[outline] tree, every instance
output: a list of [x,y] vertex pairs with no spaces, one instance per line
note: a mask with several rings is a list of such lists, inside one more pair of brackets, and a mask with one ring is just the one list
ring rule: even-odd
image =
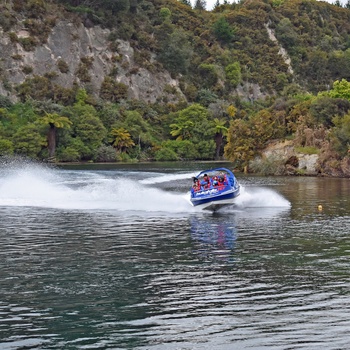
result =
[[208,119],[208,113],[207,109],[202,106],[198,104],[194,104],[182,110],[181,110],[175,120],[176,124],[187,126],[190,132],[190,137],[194,136],[193,134],[201,133],[201,128],[208,128],[209,124]]
[[165,161],[168,160],[178,160],[180,159],[185,160],[195,159],[199,156],[195,145],[189,140],[170,140],[162,143],[162,148],[156,152],[156,159]]
[[223,143],[223,139],[226,134],[227,136],[228,128],[224,125],[228,122],[224,119],[221,119],[215,118],[214,121],[215,142],[216,146],[215,157],[216,160],[218,160],[220,156],[220,150]]
[[235,106],[231,105],[226,101],[219,100],[214,103],[210,105],[208,109],[210,113],[213,118],[213,122],[214,138],[216,146],[215,157],[217,159],[219,158],[222,147],[224,141],[224,137],[227,135],[228,129],[226,125],[235,115],[237,110]]
[[199,73],[201,77],[202,84],[207,87],[209,88],[213,86],[217,83],[218,77],[217,69],[216,68],[214,64],[201,63],[198,68]]
[[225,156],[232,161],[236,161],[243,167],[247,166],[250,160],[251,160],[258,154],[261,149],[265,147],[266,141],[272,138],[280,130],[277,126],[273,115],[268,110],[264,109],[247,119],[236,119],[231,121],[227,136],[228,142],[225,147]]
[[225,67],[225,70],[226,76],[232,86],[235,87],[240,83],[242,78],[241,69],[239,62],[235,62],[231,64],[230,64]]
[[313,50],[308,56],[308,60],[303,66],[303,74],[305,74],[313,81],[310,85],[310,89],[318,90],[325,89],[328,84],[329,80],[330,72],[327,68],[328,64],[328,60],[327,53],[323,51],[319,50]]
[[49,158],[51,158],[55,156],[56,146],[56,139],[57,129],[61,128],[65,129],[69,129],[72,124],[72,123],[67,117],[61,116],[56,113],[46,113],[46,115],[39,121],[41,124],[48,125],[47,144],[48,146]]
[[203,106],[207,107],[211,104],[216,102],[218,98],[218,97],[215,93],[208,89],[200,89],[197,93],[196,101]]
[[160,60],[166,69],[167,69],[172,73],[186,73],[187,70],[190,64],[190,60],[193,53],[191,46],[189,42],[187,34],[184,31],[175,29],[171,34],[165,36],[162,41],[159,56]]
[[126,11],[129,9],[130,5],[129,0],[103,0],[105,1],[101,1],[101,5],[102,5],[108,9],[111,10],[112,14],[116,14],[118,12]]
[[180,0],[181,3],[188,6],[192,7],[191,4],[192,3],[188,0]]
[[213,30],[214,34],[217,38],[218,39],[225,43],[227,43],[231,42],[234,36],[234,30],[227,21],[224,17],[220,17],[214,24],[213,26]]
[[98,116],[96,109],[92,105],[88,104],[89,98],[85,90],[82,89],[78,91],[76,98],[77,102],[71,107],[69,107],[64,110],[64,114],[67,115],[73,124],[70,133],[70,139],[68,138],[64,146],[68,146],[78,148],[83,159],[88,160],[92,159],[95,155],[97,149],[101,146],[102,142],[107,137],[107,131]]
[[333,122],[335,127],[331,129],[331,133],[330,135],[333,145],[336,150],[340,155],[344,156],[348,155],[350,148],[350,113],[342,117],[337,116],[333,118]]
[[194,9],[201,10],[205,10],[206,8],[206,1],[204,0],[196,0],[194,7]]
[[322,124],[328,128],[332,127],[333,123],[332,118],[338,115],[342,117],[349,112],[350,108],[350,100],[343,99],[339,98],[332,98],[328,96],[323,96],[321,95],[313,101],[310,107],[310,112],[317,122]]
[[0,156],[8,155],[12,155],[14,151],[14,147],[12,142],[9,140],[1,138],[0,141]]
[[248,165],[249,161],[252,160],[255,154],[255,143],[254,136],[252,132],[251,125],[246,121],[242,119],[236,119],[231,121],[227,136],[228,142],[226,145],[224,150],[226,158],[233,162],[237,162],[242,168]]
[[329,96],[333,98],[341,98],[346,99],[350,101],[350,82],[344,79],[343,79],[340,81],[338,80],[334,82],[333,87],[334,88],[329,91]]
[[12,140],[14,147],[15,153],[20,155],[29,157],[35,159],[37,159],[41,150],[43,146],[46,146],[45,138],[41,136],[37,130],[37,126],[34,124],[31,124],[20,127],[14,135]]
[[171,16],[171,12],[168,7],[167,9],[165,6],[165,8],[161,8],[160,13],[160,17],[161,17],[163,21],[170,20]]
[[276,28],[276,36],[277,38],[285,48],[290,48],[294,46],[296,46],[298,40],[298,36],[296,32],[292,23],[289,18],[285,18],[281,19]]
[[75,136],[81,139],[85,146],[87,146],[90,150],[90,154],[89,158],[94,156],[95,151],[101,144],[103,140],[106,136],[107,132],[105,128],[100,120],[97,116],[90,113],[86,113],[81,115],[79,119],[74,126],[74,130]]
[[171,135],[176,138],[177,141],[188,140],[194,144],[199,158],[204,159],[209,159],[214,156],[215,150],[215,144],[213,138],[213,130],[212,123],[209,119],[209,114],[206,108],[198,104],[194,104],[178,112],[174,122],[170,125],[171,131]]
[[172,137],[176,137],[176,140],[179,141],[189,139],[192,137],[192,130],[195,124],[191,121],[181,120],[178,121],[180,122],[171,124],[170,127],[172,129],[170,133]]
[[[134,111],[126,111],[124,117],[125,115],[125,120],[121,123],[115,123],[119,125],[116,127],[123,127],[128,130],[134,142],[139,144],[138,150],[140,153],[141,147],[145,148],[146,147],[151,147],[154,143],[155,136],[153,131],[147,121],[143,119],[142,115],[138,111],[132,110]],[[136,155],[139,156],[140,154]]]
[[135,145],[135,144],[132,139],[130,133],[124,128],[113,128],[110,133],[111,137],[112,146],[116,148],[116,150],[120,152],[124,152],[131,147]]

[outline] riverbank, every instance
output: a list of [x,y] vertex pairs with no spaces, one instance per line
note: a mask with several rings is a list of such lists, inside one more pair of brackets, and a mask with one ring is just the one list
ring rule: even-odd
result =
[[254,166],[254,162],[258,164],[254,167],[258,169],[260,162],[260,168],[266,167],[266,164],[272,164],[271,168],[272,172],[267,175],[295,175],[341,177],[350,177],[350,157],[345,157],[341,159],[325,147],[324,149],[320,149],[316,152],[311,154],[299,151],[302,148],[296,148],[291,140],[285,140],[283,141],[274,141],[269,144],[262,153],[262,156],[256,159],[252,164]]

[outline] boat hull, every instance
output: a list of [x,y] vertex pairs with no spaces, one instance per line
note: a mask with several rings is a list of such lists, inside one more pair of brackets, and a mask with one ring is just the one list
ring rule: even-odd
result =
[[226,206],[233,205],[240,192],[239,186],[238,188],[229,190],[224,192],[214,193],[211,194],[209,193],[206,196],[205,192],[196,197],[191,198],[191,202],[193,206],[203,209],[208,210],[214,211]]

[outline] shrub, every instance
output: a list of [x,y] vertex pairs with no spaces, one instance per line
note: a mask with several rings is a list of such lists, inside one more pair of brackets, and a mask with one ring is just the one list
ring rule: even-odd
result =
[[16,24],[16,19],[11,14],[8,10],[1,10],[4,12],[0,13],[0,25],[6,33],[8,31],[12,28],[12,26]]
[[225,69],[226,76],[232,86],[235,87],[241,82],[242,77],[240,64],[238,62],[234,62],[236,63],[229,64]]
[[23,83],[17,87],[18,94],[22,101],[24,101],[29,97],[33,97],[31,98],[39,100],[46,99],[52,99],[53,95],[53,91],[51,82],[47,78],[38,76],[34,76],[33,78],[26,79],[24,83]]
[[118,102],[123,99],[127,98],[128,91],[128,87],[124,84],[113,80],[111,77],[107,76],[104,79],[103,83],[101,84],[100,93],[100,97],[103,99],[113,102]]
[[203,106],[207,107],[212,103],[216,102],[218,98],[218,96],[214,93],[211,91],[207,89],[202,89],[198,91],[196,101]]
[[159,150],[155,153],[155,159],[158,161],[175,161],[179,160],[179,158],[175,151],[169,148],[166,148],[166,147]]
[[303,147],[295,147],[295,151],[299,153],[310,155],[315,154],[319,154],[320,150],[318,148],[310,146],[307,146]]
[[117,158],[115,149],[111,146],[101,145],[96,151],[96,153],[94,159],[95,162],[115,162]]
[[80,160],[80,155],[78,151],[74,148],[72,147],[68,147],[59,152],[58,150],[57,155],[57,157],[59,161],[66,162],[76,162]]
[[260,158],[258,157],[253,160],[249,162],[249,167],[254,173],[258,173],[265,176],[270,175],[283,175],[285,171],[285,160],[280,158],[276,156],[267,156],[269,157]]
[[33,68],[31,66],[27,66],[27,65],[23,67],[22,70],[24,74],[29,74],[33,72]]
[[26,37],[24,38],[19,38],[18,40],[20,44],[21,44],[25,51],[31,51],[36,47],[37,43],[36,39],[32,37]]
[[330,135],[333,147],[339,154],[343,156],[347,155],[350,148],[350,113],[342,117],[337,116],[333,118],[333,122],[335,126],[331,129],[331,133]]
[[216,84],[218,79],[218,75],[216,71],[215,65],[211,64],[201,63],[198,68],[200,75],[202,79],[202,83],[206,85],[204,86],[210,87]]
[[[198,158],[198,153],[196,147],[196,145],[192,142],[188,140],[180,140],[182,141],[176,140],[170,140],[163,143],[163,148],[161,149],[166,149],[171,150],[175,153],[176,157],[176,159],[162,159],[165,160],[177,160],[181,159],[186,160],[194,159]],[[170,152],[168,156],[171,156]]]
[[0,109],[1,107],[4,108],[9,108],[13,105],[11,101],[8,97],[1,95],[0,96]]
[[159,13],[161,18],[162,18],[163,21],[170,19],[171,15],[171,10],[170,12],[169,8],[161,8],[160,13]]
[[9,35],[10,41],[13,43],[19,42],[17,41],[19,40],[17,34],[13,32],[10,32]]
[[14,153],[14,149],[13,144],[10,140],[0,139],[0,156],[11,155]]
[[89,73],[89,71],[92,67],[93,63],[93,57],[82,57],[76,72],[76,76],[83,82],[89,82],[91,81],[91,77]]
[[67,63],[62,59],[59,59],[57,62],[57,64],[58,68],[61,73],[68,73],[69,71],[69,67]]

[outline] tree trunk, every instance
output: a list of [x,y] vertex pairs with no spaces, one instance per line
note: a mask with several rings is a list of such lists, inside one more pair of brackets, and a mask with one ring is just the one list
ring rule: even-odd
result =
[[224,136],[220,133],[216,133],[215,136],[216,149],[215,154],[215,160],[219,160],[220,156],[220,151],[222,143],[223,137]]
[[56,145],[56,128],[53,123],[52,125],[50,122],[50,126],[47,139],[48,141],[48,146],[49,158],[50,158],[54,157],[55,153]]

